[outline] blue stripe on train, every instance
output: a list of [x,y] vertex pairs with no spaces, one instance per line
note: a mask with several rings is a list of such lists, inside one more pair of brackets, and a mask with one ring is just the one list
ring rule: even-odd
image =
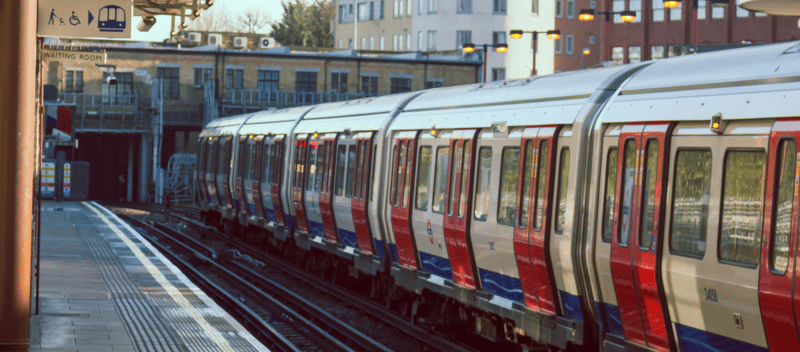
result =
[[255,215],[257,213],[256,206],[253,204],[248,204],[249,212],[250,215]]
[[574,321],[583,322],[582,309],[579,297],[564,291],[559,291],[560,296],[562,304],[563,310],[564,315]]
[[347,246],[358,249],[358,244],[357,237],[355,233],[347,230],[342,229],[338,229],[338,233],[340,238],[341,243],[342,243]]
[[264,212],[266,216],[266,220],[269,221],[276,221],[275,211],[271,209],[265,208],[264,207]]
[[449,260],[438,256],[423,252],[419,252],[420,258],[422,262],[422,268],[432,274],[442,277],[446,279],[452,280],[452,273],[450,265]]
[[697,351],[701,352],[724,351],[749,351],[766,352],[768,349],[730,338],[675,323],[679,344],[680,351]]
[[607,332],[613,333],[619,335],[624,336],[624,333],[621,321],[621,317],[620,312],[618,307],[610,304],[604,303],[595,302],[597,311],[600,318],[600,322],[601,328],[605,328]]
[[318,236],[325,237],[324,227],[323,224],[316,222],[312,221],[308,221],[311,233],[314,237]]
[[375,251],[377,256],[384,259],[385,255],[384,243],[382,240],[376,239],[375,240]]
[[523,302],[524,300],[524,296],[521,287],[521,283],[520,279],[508,276],[485,269],[479,268],[479,273],[482,286],[484,290],[498,296],[506,298],[514,301]]

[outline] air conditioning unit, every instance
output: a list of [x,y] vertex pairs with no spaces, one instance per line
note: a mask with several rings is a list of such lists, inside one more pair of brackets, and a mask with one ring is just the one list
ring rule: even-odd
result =
[[188,35],[188,41],[191,42],[197,43],[201,42],[202,38],[202,34],[198,32],[189,32]]
[[261,49],[274,48],[275,46],[275,42],[274,38],[270,37],[261,37],[259,41],[259,48]]
[[209,34],[208,37],[208,44],[219,45],[221,46],[222,44],[222,35],[220,34]]
[[247,37],[234,37],[233,44],[234,47],[237,48],[246,48],[248,43]]

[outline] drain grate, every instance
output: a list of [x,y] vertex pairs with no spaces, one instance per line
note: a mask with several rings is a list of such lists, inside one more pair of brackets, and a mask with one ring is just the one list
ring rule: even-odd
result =
[[90,317],[89,316],[88,314],[74,313],[44,313],[41,315],[48,317],[72,318]]

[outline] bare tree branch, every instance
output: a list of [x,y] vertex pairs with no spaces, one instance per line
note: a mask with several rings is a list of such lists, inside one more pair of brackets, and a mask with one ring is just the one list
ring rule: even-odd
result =
[[271,16],[262,9],[250,6],[244,13],[237,14],[237,18],[240,26],[246,33],[256,33],[272,21]]
[[240,27],[233,17],[230,11],[222,4],[218,4],[203,12],[201,16],[190,22],[188,30],[220,32],[234,32]]

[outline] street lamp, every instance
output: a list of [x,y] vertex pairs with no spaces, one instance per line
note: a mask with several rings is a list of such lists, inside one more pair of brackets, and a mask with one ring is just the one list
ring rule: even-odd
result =
[[[691,29],[692,45],[697,45],[698,27],[697,20],[698,0],[691,0],[692,5],[691,24],[692,22]],[[681,5],[682,0],[663,0],[664,7],[671,9],[675,8]],[[729,0],[710,0],[710,5],[713,7],[727,7],[729,3]]]
[[[582,9],[579,13],[579,20],[584,21],[592,21],[596,14],[600,14],[605,15],[604,40],[606,41],[610,41],[610,25],[611,15],[619,14],[623,22],[628,23],[633,22],[636,18],[636,11],[596,11],[592,9]],[[609,57],[608,50],[605,50],[604,50]],[[608,44],[604,44],[605,47],[608,48]],[[607,57],[604,59],[608,60],[610,58]]]
[[[508,45],[504,43],[499,43],[497,44],[480,44],[483,48],[483,69],[484,82],[488,82],[487,75],[487,49],[490,47],[495,47],[496,52],[505,53],[508,49]],[[475,50],[475,43],[466,43],[462,45],[462,50],[466,53],[473,53]]]
[[585,55],[589,55],[591,52],[589,48],[583,48],[581,52],[581,69],[585,68],[584,67],[584,57]]
[[532,75],[536,75],[536,63],[537,41],[537,37],[540,32],[546,34],[549,39],[557,40],[560,39],[560,30],[536,31],[510,30],[509,34],[510,38],[515,39],[520,39],[524,33],[532,33],[532,44],[533,50],[532,57],[533,55],[532,71]]

